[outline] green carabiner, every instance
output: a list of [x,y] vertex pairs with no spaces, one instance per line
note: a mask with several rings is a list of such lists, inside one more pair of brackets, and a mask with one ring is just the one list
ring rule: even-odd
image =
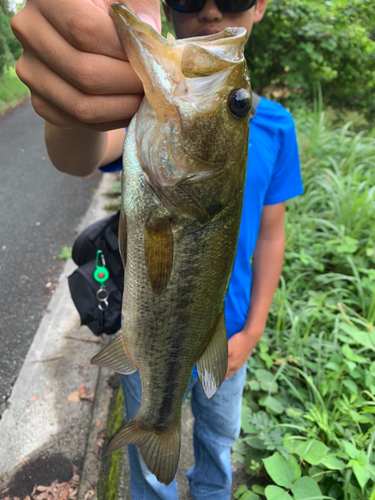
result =
[[[96,267],[93,274],[94,279],[95,279],[102,287],[107,280],[108,280],[109,276],[109,272],[107,268],[105,266],[105,261],[103,253],[100,249],[96,253]],[[102,265],[98,265],[99,257],[101,257]]]

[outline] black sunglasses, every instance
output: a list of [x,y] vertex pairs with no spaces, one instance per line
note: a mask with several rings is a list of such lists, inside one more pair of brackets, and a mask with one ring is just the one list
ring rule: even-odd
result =
[[[216,5],[220,12],[228,14],[232,14],[244,12],[248,10],[254,6],[257,0],[215,0]],[[164,3],[173,10],[177,12],[184,13],[196,13],[202,10],[207,0],[163,0]]]

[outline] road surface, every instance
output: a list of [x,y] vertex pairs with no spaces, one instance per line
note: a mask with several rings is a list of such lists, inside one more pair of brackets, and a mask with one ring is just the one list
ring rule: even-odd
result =
[[94,190],[97,186],[100,179],[100,175],[93,179],[78,178],[61,173],[54,168],[48,158],[44,143],[44,130],[43,121],[34,111],[29,100],[11,113],[0,118],[0,417],[27,352],[43,315],[49,313],[46,309],[48,302],[64,263],[58,257],[64,245],[72,246],[78,224],[88,208]]

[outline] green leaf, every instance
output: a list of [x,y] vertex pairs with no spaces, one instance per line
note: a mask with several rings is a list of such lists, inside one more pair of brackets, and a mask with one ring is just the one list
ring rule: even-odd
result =
[[271,368],[273,365],[273,361],[272,357],[265,353],[260,353],[259,356],[265,363],[267,368]]
[[273,412],[277,414],[280,414],[284,412],[284,408],[282,404],[279,401],[279,400],[271,396],[267,396],[264,402],[264,406],[265,406],[271,410]]
[[290,460],[294,468],[294,475],[293,482],[297,480],[301,477],[302,471],[301,473],[301,468],[298,461],[297,460],[293,455],[290,455]]
[[343,381],[343,385],[349,389],[352,393],[357,395],[358,393],[358,388],[355,382],[351,379],[346,379]]
[[369,498],[369,500],[375,500],[375,484],[373,488],[371,491]]
[[249,491],[247,491],[238,499],[241,500],[260,500],[260,497],[256,494]]
[[[283,445],[286,449],[292,453],[295,453],[299,445],[300,447],[301,441],[300,437],[296,438],[298,437],[289,434],[285,434],[283,441]],[[301,440],[305,441],[305,437]]]
[[360,464],[357,460],[351,460],[349,463],[350,466],[352,466],[354,474],[363,492],[364,487],[367,483],[371,476],[371,474],[369,470],[364,466]]
[[263,440],[260,439],[256,437],[251,436],[247,436],[244,440],[247,444],[253,448],[260,450],[264,450],[268,448],[267,447]]
[[263,462],[267,472],[271,478],[278,486],[282,486],[287,488],[291,488],[295,475],[295,468],[292,462],[287,460],[278,452],[276,452],[270,457],[263,459]]
[[345,463],[341,460],[334,454],[328,454],[322,461],[326,468],[333,470],[343,470],[345,467]]
[[254,380],[250,380],[248,383],[249,388],[253,391],[259,391],[260,387],[260,383],[258,381]]
[[284,489],[280,488],[277,486],[270,485],[265,488],[265,495],[267,500],[293,500],[293,499]]
[[241,413],[241,427],[245,433],[249,433],[253,431],[254,428],[249,422],[252,416],[252,412],[251,410],[246,404],[245,400],[243,398],[243,401]]
[[355,459],[360,455],[360,451],[357,450],[355,446],[351,443],[347,441],[343,440],[342,443],[346,452],[349,456],[350,458]]
[[316,465],[322,462],[322,461],[327,454],[329,450],[322,442],[315,440],[310,440],[300,444],[297,448],[295,452],[304,460],[312,465]]
[[316,482],[312,478],[305,476],[297,480],[293,485],[291,489],[293,493],[295,500],[305,500],[315,498],[320,498],[322,495],[320,488]]
[[255,375],[257,379],[260,383],[261,387],[264,391],[268,391],[273,393],[278,391],[278,385],[274,380],[274,375],[270,372],[266,370],[262,369],[258,369],[255,371]]
[[252,485],[252,488],[253,492],[257,493],[261,495],[262,495],[266,494],[264,492],[264,487],[263,487],[259,485],[256,484]]
[[242,484],[236,491],[233,496],[234,496],[235,499],[240,498],[241,495],[247,491],[249,491],[246,485]]
[[370,338],[370,336],[368,332],[361,330],[357,327],[349,324],[345,322],[340,322],[339,327],[351,336],[356,343],[368,348],[374,349],[374,346]]
[[234,496],[235,499],[238,499],[243,493],[248,491],[248,489],[246,485],[241,485],[236,491],[233,496]]

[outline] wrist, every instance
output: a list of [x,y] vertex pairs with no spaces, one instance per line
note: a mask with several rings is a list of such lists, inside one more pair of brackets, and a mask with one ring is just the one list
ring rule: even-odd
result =
[[45,139],[47,151],[52,163],[58,170],[72,175],[81,176],[85,176],[90,174],[96,170],[100,165],[105,153],[108,139],[107,132],[102,132],[86,129],[62,128],[45,121]]

